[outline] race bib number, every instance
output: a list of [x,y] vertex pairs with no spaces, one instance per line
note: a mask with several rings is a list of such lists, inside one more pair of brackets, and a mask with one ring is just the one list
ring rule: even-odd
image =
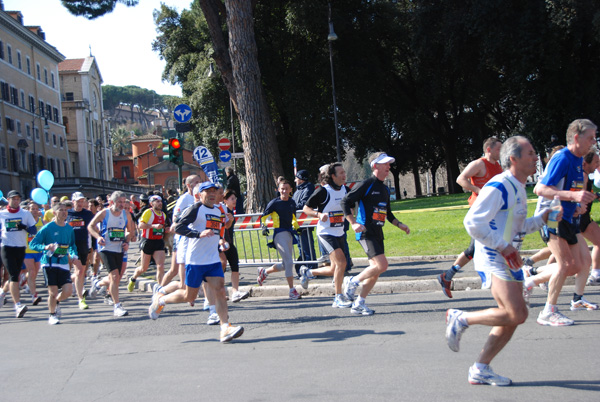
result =
[[214,233],[214,234],[219,235],[222,223],[220,216],[210,215],[206,215],[206,228],[208,229],[212,229]]
[[570,191],[580,191],[584,189],[584,181],[574,180],[571,182],[571,186]]
[[374,224],[378,226],[383,226],[386,218],[387,213],[386,208],[379,207],[375,207],[373,212],[372,219]]
[[159,237],[163,237],[164,231],[164,229],[160,228],[162,229],[152,229],[152,235],[155,236]]
[[68,249],[68,245],[59,244],[55,251],[53,255],[55,256],[59,256],[59,257],[67,255]]
[[20,218],[17,218],[13,219],[9,219],[5,220],[5,227],[7,232],[19,231],[18,225],[22,222],[22,219]]
[[123,242],[125,239],[125,230],[120,228],[109,228],[108,231],[108,237],[110,241],[115,242]]
[[80,229],[85,226],[85,223],[83,219],[78,218],[74,218],[69,222],[70,226],[74,228],[75,230]]
[[330,227],[342,227],[343,225],[344,219],[344,215],[342,211],[330,211],[329,213],[329,217]]

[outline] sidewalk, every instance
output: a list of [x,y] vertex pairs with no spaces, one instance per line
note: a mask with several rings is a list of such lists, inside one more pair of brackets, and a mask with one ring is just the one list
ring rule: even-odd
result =
[[[440,273],[449,268],[457,257],[452,255],[443,256],[414,256],[388,257],[389,267],[387,271],[381,275],[371,293],[376,294],[431,291],[442,291],[436,278]],[[256,282],[257,272],[257,267],[240,267],[240,290],[248,291],[251,297],[284,297],[288,296],[289,289],[283,272],[272,274],[266,280],[263,286],[258,286]],[[481,281],[472,263],[468,263],[454,278],[452,291],[462,291],[481,288]],[[310,296],[334,296],[332,277],[319,277],[310,281],[308,289],[304,290],[300,285],[300,281],[295,279],[293,283],[300,294]],[[136,282],[136,291],[151,292],[155,282],[156,268],[152,265]],[[136,268],[135,262],[140,257],[140,251],[137,243],[131,243],[126,274],[122,286]],[[353,258],[354,266],[349,274],[356,275],[369,265],[366,257]],[[228,289],[230,284],[230,272],[229,268],[225,275],[225,282]],[[169,269],[171,262],[171,257],[166,257],[165,272]],[[565,284],[570,285],[574,284],[574,278],[570,276]],[[531,255],[538,250],[523,251],[523,255]]]

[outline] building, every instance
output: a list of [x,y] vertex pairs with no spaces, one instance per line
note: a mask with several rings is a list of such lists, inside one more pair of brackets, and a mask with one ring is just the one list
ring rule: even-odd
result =
[[58,68],[62,98],[63,121],[65,128],[73,175],[77,177],[90,177],[109,181],[113,179],[113,164],[108,121],[104,116],[101,86],[103,82],[95,56],[75,59],[66,59],[58,64]]
[[25,26],[21,12],[17,11],[6,11],[0,0],[0,173],[0,188],[5,194],[11,189],[20,190],[27,198],[32,189],[37,187],[36,178],[37,172],[44,169],[50,170],[56,178],[71,177],[72,173],[61,109],[58,64],[66,58],[54,47],[46,42],[43,30],[38,26]]

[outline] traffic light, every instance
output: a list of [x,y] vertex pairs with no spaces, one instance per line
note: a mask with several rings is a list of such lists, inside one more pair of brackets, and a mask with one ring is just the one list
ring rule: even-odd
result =
[[183,166],[183,155],[182,140],[175,138],[166,139],[162,140],[164,146],[162,151],[166,154],[163,155],[163,159],[173,163],[178,166]]

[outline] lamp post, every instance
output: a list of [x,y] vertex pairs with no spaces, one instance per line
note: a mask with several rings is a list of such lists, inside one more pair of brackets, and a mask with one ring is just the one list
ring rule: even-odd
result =
[[339,135],[338,128],[337,110],[336,97],[334,76],[333,63],[332,42],[338,39],[338,36],[335,34],[331,17],[331,2],[328,3],[329,9],[328,19],[329,29],[328,40],[330,61],[332,88],[333,106],[335,129],[336,143],[337,161],[341,163],[341,152]]
[[33,154],[33,176],[35,177],[37,173],[37,164],[36,143],[37,137],[35,127],[35,118],[37,117],[41,119],[44,118],[44,130],[49,130],[48,117],[43,114],[44,112],[42,108],[36,107],[33,112],[31,130],[32,130]]

